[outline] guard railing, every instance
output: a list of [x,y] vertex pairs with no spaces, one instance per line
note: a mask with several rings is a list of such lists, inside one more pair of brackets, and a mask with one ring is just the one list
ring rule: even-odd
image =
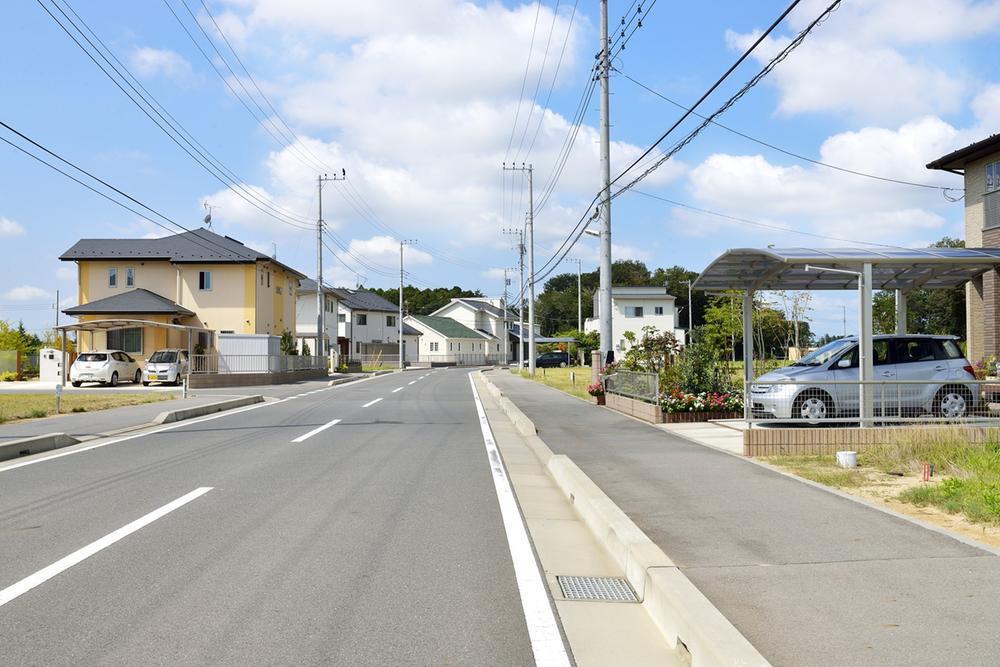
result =
[[619,370],[604,377],[604,388],[606,393],[616,394],[652,403],[659,403],[659,377],[657,373]]
[[292,371],[315,370],[327,368],[327,358],[318,356],[284,355],[222,354],[206,354],[204,355],[192,355],[190,364],[191,372],[197,374],[275,373]]

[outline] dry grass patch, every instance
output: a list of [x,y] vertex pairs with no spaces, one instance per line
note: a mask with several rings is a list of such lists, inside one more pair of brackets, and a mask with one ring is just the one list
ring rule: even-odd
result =
[[[537,368],[534,380],[572,395],[590,401],[594,399],[586,392],[586,388],[590,383],[591,371],[589,367],[567,367],[565,368]],[[523,378],[532,379],[527,370],[523,370],[519,373]],[[512,369],[511,372],[517,374],[517,369]]]
[[[177,396],[173,393],[157,392],[129,394],[121,393],[109,393],[97,394],[72,392],[64,394],[61,399],[61,412],[89,412],[118,407],[171,400]],[[53,394],[0,394],[0,423],[51,416],[55,414],[55,399]]]

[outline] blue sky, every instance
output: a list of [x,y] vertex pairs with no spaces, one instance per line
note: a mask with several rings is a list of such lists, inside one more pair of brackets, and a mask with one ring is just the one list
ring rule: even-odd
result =
[[[326,218],[352,253],[326,257],[327,277],[337,284],[394,285],[398,238],[416,238],[422,243],[406,252],[416,284],[459,285],[499,294],[503,268],[517,264],[502,228],[520,223],[527,205],[520,183],[498,169],[503,160],[533,163],[537,193],[547,184],[598,50],[596,2],[571,3],[477,3],[443,0],[352,3],[297,0],[207,0],[207,6],[263,91],[295,134],[296,144],[279,143],[246,111],[168,10],[171,6],[218,67],[223,67],[180,0],[150,3],[74,1],[71,7],[177,120],[258,196],[306,221],[316,218],[316,162],[347,171],[350,185],[328,184],[324,197]],[[856,170],[924,184],[961,187],[960,177],[923,169],[926,162],[996,131],[1000,115],[1000,86],[995,78],[1000,3],[965,0],[856,0],[846,2],[764,81],[719,120],[734,128],[789,150]],[[962,233],[962,203],[949,203],[938,190],[876,182],[803,162],[711,127],[639,187],[645,192],[785,229],[778,231],[729,222],[632,194],[616,199],[613,214],[615,257],[698,270],[730,247],[849,245],[796,232],[915,247]],[[0,85],[5,101],[0,119],[188,227],[200,226],[205,200],[215,205],[214,228],[268,253],[313,275],[315,234],[263,215],[206,173],[128,100],[35,1],[10,5],[0,26]],[[612,84],[613,166],[620,170],[676,120],[679,110],[631,83],[629,76],[679,102],[691,103],[730,65],[754,34],[780,14],[786,2],[683,3],[643,2],[643,22],[618,58]],[[56,258],[79,238],[160,235],[166,233],[0,143],[0,231],[5,267],[0,285],[0,316],[39,330],[52,322],[55,290],[75,303],[75,272]],[[536,261],[543,263],[565,237],[599,187],[595,94],[562,175],[536,222]],[[828,3],[806,0],[701,109],[714,110]],[[841,331],[841,305],[847,305],[849,329],[857,307],[852,294],[819,294],[811,314],[814,331]],[[202,25],[237,68],[198,0],[186,0]],[[595,269],[597,241],[586,236],[570,253]],[[634,12],[634,2],[610,2],[611,27]],[[565,39],[566,47],[557,77],[554,69]],[[55,0],[41,2],[60,18]]]

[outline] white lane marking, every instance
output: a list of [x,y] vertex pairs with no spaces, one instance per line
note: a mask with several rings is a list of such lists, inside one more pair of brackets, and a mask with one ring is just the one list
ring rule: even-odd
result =
[[395,389],[393,389],[391,393],[395,393],[400,391],[404,389],[404,387],[399,387]]
[[300,443],[313,436],[335,425],[341,421],[341,419],[335,419],[291,441],[294,443]]
[[569,658],[552,607],[543,577],[536,559],[513,491],[472,376],[470,372],[469,378],[489,462],[517,582],[523,610],[536,665],[553,666],[570,666]]
[[10,586],[0,591],[0,607],[13,600],[55,576],[133,533],[210,491],[214,487],[200,487],[93,542]]
[[[46,456],[6,465],[0,464],[0,473],[35,464],[100,448],[107,446],[148,436],[183,427],[230,416],[248,411],[276,405],[292,400],[297,396],[291,396],[279,400],[259,403],[244,407],[218,413],[201,418],[181,421],[170,425],[144,432],[100,442],[89,446],[63,451]],[[347,388],[386,376],[374,376],[326,388],[331,389],[342,387]]]
[[369,407],[383,400],[383,398],[381,397],[368,402],[361,407],[365,408]]
[[409,382],[408,385],[412,385],[416,383],[417,380],[416,380]]

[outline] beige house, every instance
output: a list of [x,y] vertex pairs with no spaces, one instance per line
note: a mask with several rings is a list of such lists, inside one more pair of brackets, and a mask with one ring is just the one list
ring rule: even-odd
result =
[[[84,322],[102,320],[133,320],[198,327],[208,330],[198,335],[196,347],[208,351],[214,347],[214,334],[225,333],[281,335],[284,330],[296,331],[296,293],[301,273],[231,238],[201,229],[156,239],[81,239],[59,258],[78,266],[79,305],[62,311]],[[80,334],[78,344],[80,352],[92,349],[120,349],[144,361],[157,349],[188,346],[185,331],[142,324]]]
[[[1000,248],[1000,135],[995,135],[946,155],[928,164],[926,168],[953,172],[964,176],[965,194],[965,209],[964,220],[966,248]],[[1000,357],[1000,275],[994,270],[969,282],[966,287],[966,308],[968,348],[967,357],[973,361],[992,355]]]

